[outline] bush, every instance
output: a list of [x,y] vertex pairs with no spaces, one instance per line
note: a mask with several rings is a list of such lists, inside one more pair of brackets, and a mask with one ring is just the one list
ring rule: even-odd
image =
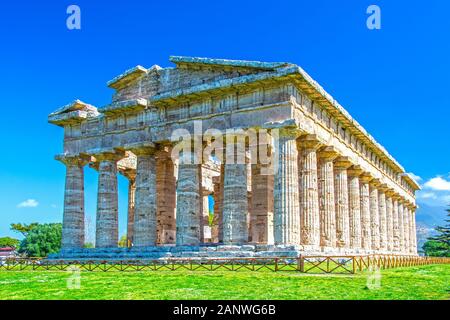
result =
[[19,253],[23,253],[30,257],[45,257],[49,254],[56,253],[60,250],[61,246],[62,224],[58,223],[52,223],[50,224],[40,224],[35,227],[30,231],[28,233],[25,239],[20,243]]

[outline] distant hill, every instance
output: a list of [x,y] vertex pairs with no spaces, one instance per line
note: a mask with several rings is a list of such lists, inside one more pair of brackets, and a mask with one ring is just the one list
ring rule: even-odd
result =
[[447,214],[446,207],[430,206],[426,204],[418,202],[419,207],[416,213],[416,222],[418,242],[418,249],[421,250],[422,246],[426,239],[434,234],[434,227],[445,225],[445,219]]

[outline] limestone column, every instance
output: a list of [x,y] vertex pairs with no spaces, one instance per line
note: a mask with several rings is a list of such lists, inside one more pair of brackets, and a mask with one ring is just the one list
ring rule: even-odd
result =
[[224,166],[222,163],[220,166],[220,176],[213,178],[214,184],[214,208],[213,227],[212,229],[214,241],[219,243],[223,243],[223,220],[222,216],[223,212],[223,186],[224,170]]
[[90,161],[90,157],[72,156],[56,156],[55,159],[61,161],[66,167],[63,222],[61,245],[62,249],[81,248],[84,246],[85,236],[85,229],[84,192],[84,166]]
[[362,238],[361,241],[361,245],[362,249],[366,250],[366,252],[372,249],[371,223],[370,197],[370,191],[369,182],[374,178],[368,173],[363,173],[360,177],[360,193],[361,227],[361,234]]
[[[176,220],[176,243],[178,246],[193,245],[199,245],[200,241],[200,230],[201,196],[201,164],[195,151],[184,151],[180,156],[180,162],[178,168],[177,197]],[[185,156],[192,161],[183,160]]]
[[349,168],[348,173],[348,179],[349,201],[349,220],[350,242],[350,248],[357,250],[362,247],[362,240],[361,217],[361,208],[360,185],[360,181],[359,177],[363,172],[360,166],[355,165]]
[[333,162],[339,155],[333,147],[325,147],[319,151],[318,155],[319,157],[318,169],[319,191],[319,201],[320,223],[321,247],[330,249],[336,247],[336,220],[335,199],[334,176],[334,167]]
[[393,249],[397,254],[400,250],[400,233],[399,220],[400,222],[399,215],[399,205],[398,201],[400,197],[396,194],[395,193],[392,197],[393,203],[392,207],[393,209]]
[[317,151],[320,146],[320,143],[315,135],[308,135],[300,138],[299,141],[300,152],[299,157],[299,189],[300,211],[301,243],[304,249],[318,249],[320,245],[320,222],[319,207],[318,184],[318,178]]
[[387,185],[383,184],[378,187],[378,195],[379,215],[380,237],[380,251],[386,252],[387,250],[387,218],[386,201],[386,197],[385,193],[387,189]]
[[[223,210],[223,242],[225,245],[238,244],[244,244],[248,242],[248,200],[247,196],[248,188],[248,175],[247,171],[248,167],[246,161],[246,155],[239,155],[239,148],[234,152],[230,148],[239,143],[239,138],[233,135],[226,136],[227,152],[224,171],[224,187]],[[245,152],[245,147],[243,151]]]
[[126,175],[126,176],[128,180],[128,204],[127,225],[127,245],[129,246],[133,243],[134,221],[135,205],[136,177],[136,173],[134,172],[135,173],[130,173]]
[[369,183],[370,190],[370,201],[371,223],[371,228],[372,250],[376,251],[380,251],[380,236],[379,213],[379,209],[378,188],[379,184],[380,186],[379,180],[375,179]]
[[410,234],[409,219],[410,221],[409,214],[409,203],[405,202],[403,213],[404,233],[404,252],[405,254],[409,254],[410,250]]
[[386,216],[387,238],[387,249],[390,253],[394,251],[394,228],[393,224],[394,220],[393,215],[393,201],[392,197],[394,193],[393,189],[390,189],[386,191]]
[[125,154],[113,152],[105,152],[94,155],[99,164],[98,165],[98,170],[99,174],[98,183],[97,211],[96,230],[96,248],[109,248],[118,246],[118,202],[117,179],[117,162],[124,157]]
[[300,241],[300,227],[298,175],[298,153],[296,139],[298,136],[298,130],[291,128],[284,128],[279,130],[279,135],[278,139],[274,144],[275,171],[274,182],[274,241],[276,245],[299,245]]
[[405,236],[404,235],[405,230],[404,229],[404,223],[403,219],[404,215],[403,210],[404,212],[403,201],[401,198],[398,201],[398,215],[399,235],[399,252],[404,253]]
[[350,238],[349,223],[349,209],[348,186],[348,180],[347,169],[352,165],[348,158],[349,157],[340,157],[335,160],[334,166],[335,176],[335,189],[336,211],[336,239],[338,248],[349,248],[350,243],[349,238]]
[[157,208],[156,177],[156,167],[155,148],[152,146],[143,146],[132,149],[132,151],[137,157],[136,180],[135,205],[134,234],[134,246],[139,247],[152,246],[156,245],[157,235],[157,220],[156,216]]
[[415,213],[415,206],[412,206],[411,211],[410,217],[411,225],[410,223],[411,229],[411,252],[413,255],[417,255],[417,235]]
[[157,210],[157,244],[175,244],[176,238],[176,189],[175,166],[170,153],[171,149],[168,147],[160,147],[156,152],[156,174]]

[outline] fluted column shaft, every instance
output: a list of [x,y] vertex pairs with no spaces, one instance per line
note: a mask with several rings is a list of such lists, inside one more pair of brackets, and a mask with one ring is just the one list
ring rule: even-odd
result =
[[370,175],[366,173],[360,176],[360,199],[361,221],[361,245],[362,249],[366,250],[370,250],[372,248],[371,227],[371,222],[370,199],[370,191],[369,182],[373,179]]
[[380,248],[380,232],[379,217],[378,190],[377,188],[379,184],[377,181],[372,180],[370,183],[370,201],[371,223],[371,230],[372,250],[378,251]]
[[320,224],[319,207],[318,184],[317,159],[317,150],[320,145],[320,143],[314,135],[309,135],[299,139],[300,150],[299,161],[299,178],[300,210],[301,244],[309,247],[312,249],[318,248],[320,244]]
[[410,228],[409,224],[410,220],[410,210],[407,204],[405,204],[403,213],[404,233],[404,252],[406,253],[410,253]]
[[360,180],[359,177],[362,173],[362,169],[358,166],[352,166],[348,171],[348,177],[349,199],[349,220],[350,242],[350,248],[355,249],[360,249],[362,246],[361,214]]
[[84,246],[85,236],[85,229],[84,192],[84,166],[87,164],[88,160],[77,156],[71,157],[61,156],[57,156],[56,159],[62,162],[66,167],[65,189],[64,198],[64,203],[63,224],[61,245],[62,249],[77,248],[81,248]]
[[318,176],[319,182],[319,201],[320,223],[320,231],[321,239],[320,244],[321,246],[330,248],[336,246],[336,222],[335,199],[334,176],[334,169],[333,160],[337,158],[338,154],[332,147],[326,147],[319,152],[319,162],[318,166],[319,170]]
[[413,207],[411,210],[410,220],[411,222],[411,252],[412,254],[417,255],[417,234],[415,218],[415,210]]
[[404,209],[402,200],[399,200],[398,203],[398,213],[399,237],[399,251],[403,253],[404,251],[405,240],[404,231],[405,233],[404,226],[404,220],[403,222],[404,216]]
[[275,141],[274,148],[274,156],[276,161],[275,165],[274,188],[274,240],[276,245],[298,245],[300,242],[300,226],[298,184],[298,155],[296,139],[298,134],[295,130],[285,129],[280,129],[279,134],[278,141]]
[[178,168],[177,197],[176,220],[176,244],[180,246],[187,245],[198,245],[200,242],[200,231],[201,192],[200,188],[201,178],[201,165],[197,161],[193,162],[181,160],[185,155],[187,159],[195,159],[196,155],[195,153],[187,154],[180,156],[180,162]]
[[235,163],[225,163],[224,182],[223,215],[223,240],[224,244],[243,244],[248,242],[248,227],[247,220],[248,210],[247,187],[247,164]]
[[387,249],[387,220],[386,199],[385,192],[388,188],[384,185],[383,185],[379,187],[378,192],[379,217],[380,235],[380,250],[385,252]]
[[97,211],[96,230],[96,247],[100,248],[117,247],[118,243],[118,201],[117,178],[117,162],[124,156],[113,153],[103,153],[94,156],[99,163],[98,170],[99,174],[98,183]]
[[393,192],[392,191],[388,191],[387,193],[386,191],[386,217],[387,239],[387,250],[390,252],[394,251],[394,229],[393,224],[394,220],[393,215],[393,205],[392,196]]
[[399,216],[399,207],[398,198],[395,194],[392,199],[393,199],[393,207],[392,205],[393,211],[393,242],[394,248],[392,249],[396,252],[400,252],[400,237]]
[[347,158],[343,157],[338,157],[334,163],[335,179],[335,190],[336,212],[336,246],[340,248],[348,248],[350,243],[349,238],[350,238],[349,227],[349,210],[348,187],[348,182],[347,169],[351,166],[351,162]]
[[141,149],[133,150],[137,157],[135,206],[135,212],[133,242],[135,247],[152,246],[156,245],[157,235],[157,220],[156,216],[157,212],[156,191],[156,165],[155,152],[154,148],[143,148]]

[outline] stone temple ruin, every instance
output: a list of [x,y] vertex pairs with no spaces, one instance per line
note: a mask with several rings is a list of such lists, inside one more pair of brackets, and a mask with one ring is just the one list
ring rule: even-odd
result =
[[[62,249],[54,258],[119,259],[181,257],[250,257],[295,256],[299,254],[332,255],[384,254],[417,255],[415,219],[415,191],[420,188],[396,160],[361,127],[351,116],[304,71],[294,64],[184,57],[169,57],[175,67],[165,68],[136,66],[107,83],[115,91],[111,103],[101,108],[76,100],[49,115],[49,122],[64,128],[64,152],[55,158],[66,165]],[[185,163],[173,155],[177,142],[173,140],[173,133],[180,130],[190,133],[193,141],[211,130],[245,132],[250,129],[260,135],[255,141],[244,140],[245,163],[235,163],[217,156],[205,158],[196,163]],[[98,183],[95,248],[84,249],[84,169],[87,164],[98,172]],[[129,248],[118,248],[118,201],[117,174],[122,174],[129,179],[127,236]],[[272,163],[262,162],[252,150],[264,147]],[[224,149],[241,133],[223,136]],[[211,219],[208,208],[210,195],[214,198],[214,213]],[[201,153],[212,142],[200,138]],[[183,155],[198,159],[197,151],[183,151]],[[195,126],[200,123],[200,132]]]

